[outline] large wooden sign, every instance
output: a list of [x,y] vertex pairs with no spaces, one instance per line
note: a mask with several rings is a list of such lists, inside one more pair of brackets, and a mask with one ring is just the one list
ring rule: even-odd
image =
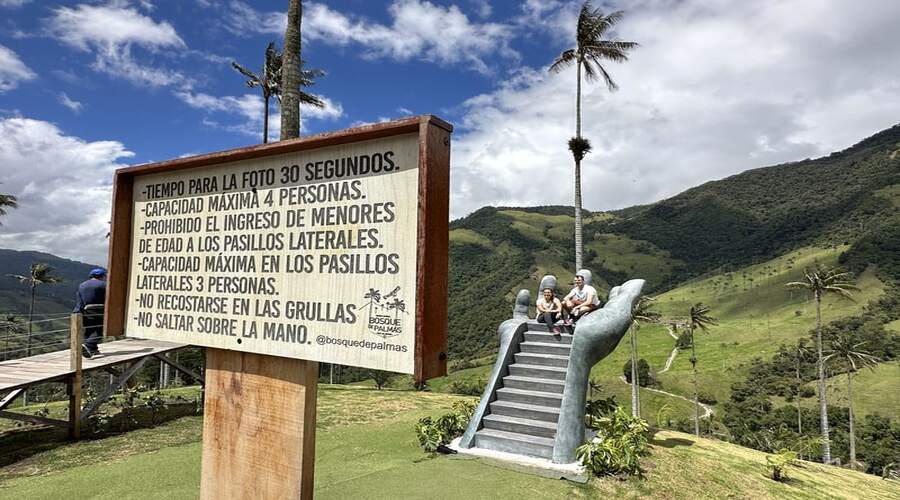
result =
[[416,374],[419,381],[446,373],[448,197],[450,125],[434,117],[424,116],[271,144],[121,169],[116,172],[107,305],[107,335],[127,335],[210,347]]

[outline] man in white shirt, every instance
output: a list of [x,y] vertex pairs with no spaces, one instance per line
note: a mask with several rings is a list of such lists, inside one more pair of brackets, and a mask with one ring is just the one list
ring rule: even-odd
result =
[[596,289],[589,285],[585,285],[583,276],[577,274],[574,280],[575,286],[564,298],[562,302],[563,310],[568,312],[568,318],[564,324],[571,325],[576,321],[589,312],[599,307],[600,303]]

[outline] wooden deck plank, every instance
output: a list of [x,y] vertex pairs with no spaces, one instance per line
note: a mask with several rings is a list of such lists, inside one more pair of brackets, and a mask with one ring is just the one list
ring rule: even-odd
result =
[[[70,350],[66,349],[50,353],[46,353],[24,358],[0,362],[0,391],[7,391],[70,376],[73,372],[70,366]],[[103,354],[90,359],[84,359],[82,368],[84,372],[97,370],[149,356],[174,351],[188,345],[147,339],[125,338],[120,340],[104,343],[100,345]]]

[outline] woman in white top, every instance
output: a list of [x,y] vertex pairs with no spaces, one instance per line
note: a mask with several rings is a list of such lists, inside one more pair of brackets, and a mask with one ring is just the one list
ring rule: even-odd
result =
[[542,291],[542,296],[536,301],[537,321],[541,323],[546,323],[551,332],[558,334],[560,333],[559,328],[555,326],[556,321],[560,318],[560,314],[562,309],[562,305],[559,299],[554,296],[554,291],[550,288],[544,288]]

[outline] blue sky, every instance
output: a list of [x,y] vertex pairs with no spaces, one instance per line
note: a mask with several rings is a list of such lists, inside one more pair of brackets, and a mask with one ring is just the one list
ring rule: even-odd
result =
[[[282,39],[286,1],[151,0],[65,1],[0,0],[0,191],[16,195],[22,206],[2,219],[0,247],[41,250],[76,259],[104,262],[111,174],[116,167],[253,144],[261,141],[262,101],[257,90],[246,88],[229,61],[260,69],[266,43]],[[595,149],[584,164],[585,208],[603,210],[656,201],[700,183],[752,168],[827,154],[900,121],[900,68],[895,47],[900,46],[900,1],[882,0],[859,2],[811,0],[623,0],[594,2],[605,11],[626,9],[626,16],[613,36],[642,43],[627,63],[607,66],[622,90],[611,94],[600,84],[584,86],[584,128]],[[571,45],[579,2],[473,0],[305,1],[303,58],[327,73],[311,90],[328,102],[325,110],[303,110],[305,134],[429,112],[457,125],[453,138],[451,212],[457,218],[485,205],[572,204],[571,159],[564,145],[574,130],[574,71],[546,72],[555,55]]]

